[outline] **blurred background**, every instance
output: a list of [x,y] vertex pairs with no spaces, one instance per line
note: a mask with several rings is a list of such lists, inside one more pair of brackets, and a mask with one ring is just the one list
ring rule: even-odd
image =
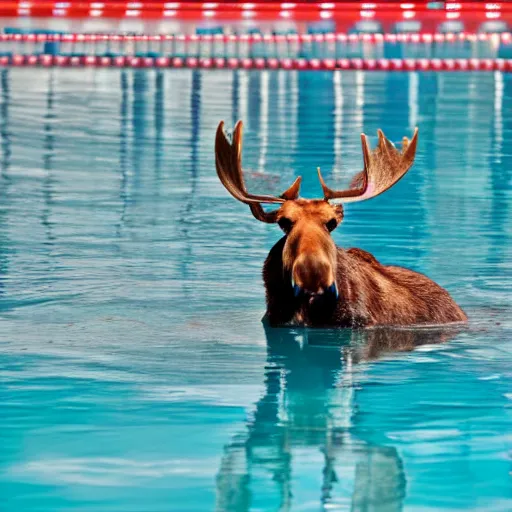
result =
[[[348,63],[339,63],[336,59],[361,58],[366,60],[355,65],[369,67],[367,59],[473,59],[478,58],[511,59],[512,40],[509,31],[512,18],[512,4],[505,2],[316,2],[279,3],[275,2],[130,2],[114,0],[103,2],[66,1],[60,2],[46,0],[20,1],[3,0],[0,4],[0,16],[3,32],[0,38],[0,62],[7,63],[13,55],[16,65],[43,63],[47,65],[84,65],[88,56],[87,65],[124,65],[132,63],[111,58],[134,57],[147,58],[132,64],[137,66],[182,67],[309,67],[310,62],[296,62],[297,59],[322,59],[312,67],[348,67]],[[422,69],[443,67],[443,62],[422,63]],[[468,67],[460,61],[444,67]],[[274,62],[252,61],[256,59],[281,59]],[[501,67],[508,68],[510,62],[501,62]]]
[[426,1],[396,2],[391,1],[371,2],[354,1],[338,2],[319,2],[315,1],[281,2],[266,1],[252,2],[208,2],[192,1],[182,2],[109,0],[104,2],[71,0],[65,1],[39,0],[3,0],[0,9],[3,25],[27,30],[44,29],[66,32],[129,32],[145,34],[161,34],[193,33],[203,30],[212,33],[237,34],[260,32],[277,34],[341,32],[350,33],[437,33],[492,33],[509,31],[512,8],[509,2],[466,1],[462,2]]

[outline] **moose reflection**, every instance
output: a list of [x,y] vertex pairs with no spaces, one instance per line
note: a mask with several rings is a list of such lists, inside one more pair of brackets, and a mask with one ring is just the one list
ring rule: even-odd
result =
[[[406,491],[406,479],[400,458],[395,448],[353,434],[359,413],[356,408],[358,363],[376,358],[389,351],[409,351],[422,344],[443,342],[455,336],[457,328],[405,330],[375,329],[357,331],[341,330],[309,330],[277,329],[264,325],[267,342],[267,360],[264,392],[246,426],[225,449],[217,479],[217,512],[243,512],[251,510],[299,510],[301,504],[306,510],[349,509],[359,511],[401,512]],[[308,496],[315,495],[319,498],[310,506],[300,502],[305,485]],[[317,465],[317,479],[310,477]]]

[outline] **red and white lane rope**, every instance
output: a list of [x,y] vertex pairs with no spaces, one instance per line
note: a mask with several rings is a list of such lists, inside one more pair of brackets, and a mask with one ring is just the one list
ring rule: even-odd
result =
[[512,33],[463,33],[442,33],[364,34],[331,33],[325,34],[295,34],[283,35],[257,34],[227,35],[223,34],[209,35],[180,34],[176,35],[135,35],[99,34],[0,34],[0,42],[29,43],[61,42],[66,43],[100,43],[111,42],[120,43],[143,42],[162,42],[209,43],[213,42],[234,43],[265,43],[272,44],[288,42],[293,43],[306,43],[363,42],[377,44],[385,42],[394,43],[450,43],[459,41],[482,42],[512,43]]
[[224,69],[273,69],[296,70],[354,70],[387,71],[491,71],[512,72],[512,59],[353,59],[323,59],[231,58],[196,58],[142,57],[70,56],[58,55],[24,55],[0,56],[0,66],[25,67],[37,66],[42,67],[89,67],[112,68],[159,68]]

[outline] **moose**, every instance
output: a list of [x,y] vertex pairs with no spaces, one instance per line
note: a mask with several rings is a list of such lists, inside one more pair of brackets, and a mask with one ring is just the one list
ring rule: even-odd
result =
[[[400,180],[412,166],[416,153],[418,134],[417,127],[411,140],[403,136],[401,152],[378,129],[378,144],[372,151],[365,133],[361,135],[364,168],[353,179],[348,189],[335,191],[327,186],[318,168],[318,175],[324,199],[305,199],[299,197],[301,176],[279,196],[250,194],[246,189],[241,163],[242,157],[243,124],[240,120],[236,125],[230,142],[224,131],[224,121],[218,125],[215,142],[216,171],[221,182],[234,198],[248,205],[253,216],[259,221],[278,224],[285,234],[271,249],[263,267],[263,279],[266,291],[267,310],[264,319],[273,327],[286,326],[357,328],[384,326],[436,325],[467,321],[467,316],[444,289],[424,275],[406,268],[381,264],[372,254],[357,248],[343,249],[336,246],[330,233],[344,220],[343,204],[371,199],[385,192]],[[279,208],[269,211],[264,210],[262,204],[279,204]]]

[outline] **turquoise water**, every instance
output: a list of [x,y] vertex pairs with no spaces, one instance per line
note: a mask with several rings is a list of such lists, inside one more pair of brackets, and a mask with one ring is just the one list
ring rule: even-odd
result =
[[[474,510],[500,512],[512,510],[512,298],[512,75],[493,74],[328,73],[195,71],[43,70],[12,69],[0,71],[0,504],[1,512],[112,511],[385,511]],[[375,143],[377,127],[395,142],[420,127],[417,161],[410,173],[392,190],[373,201],[347,206],[345,222],[333,235],[339,246],[368,249],[382,262],[404,265],[426,273],[448,289],[470,316],[468,329],[351,332],[265,329],[261,267],[267,252],[280,236],[278,228],[253,220],[247,207],[233,200],[217,181],[213,158],[213,136],[221,118],[230,127],[240,117],[246,124],[244,160],[249,188],[258,192],[279,193],[302,173],[304,197],[321,195],[315,169],[319,164],[330,184],[343,186],[362,165],[359,132],[366,131]]]

